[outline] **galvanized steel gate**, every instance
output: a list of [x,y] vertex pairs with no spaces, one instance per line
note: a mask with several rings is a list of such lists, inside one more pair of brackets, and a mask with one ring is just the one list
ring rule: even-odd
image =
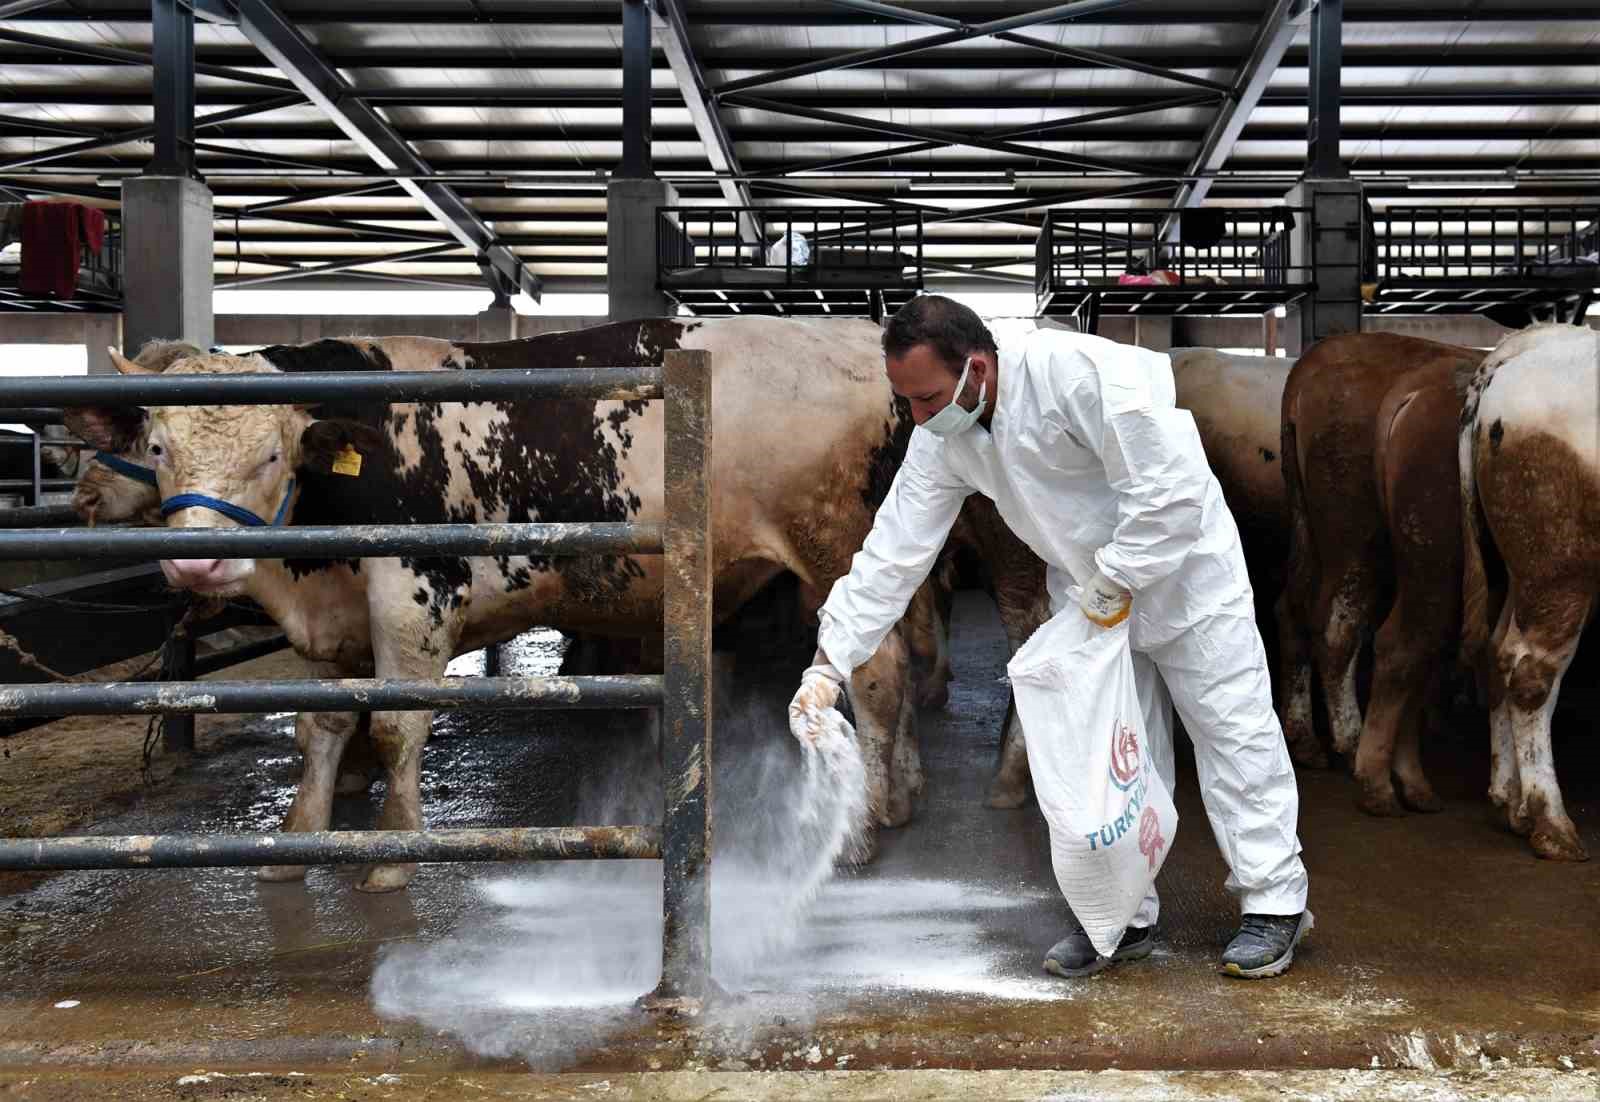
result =
[[29,378],[0,379],[0,407],[317,403],[323,401],[464,401],[665,399],[665,523],[414,525],[211,529],[41,529],[0,532],[0,560],[316,556],[338,557],[645,554],[664,553],[665,675],[593,677],[292,680],[14,685],[0,689],[0,716],[422,710],[436,708],[661,708],[664,812],[661,826],[351,831],[226,835],[99,836],[0,840],[0,870],[134,869],[535,859],[661,858],[664,878],[663,976],[651,1002],[667,1008],[704,997],[710,987],[709,886],[711,711],[709,671],[711,627],[710,447],[712,434],[709,354],[701,351],[667,351],[663,367],[421,372]]

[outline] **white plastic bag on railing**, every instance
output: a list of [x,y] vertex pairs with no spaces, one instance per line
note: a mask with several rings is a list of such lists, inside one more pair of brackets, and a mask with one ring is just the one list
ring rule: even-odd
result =
[[808,239],[798,232],[792,230],[786,233],[770,246],[767,252],[767,264],[773,266],[784,266],[791,263],[793,267],[801,267],[810,262],[811,250]]
[[1134,675],[1127,622],[1110,629],[1098,627],[1083,615],[1073,588],[1070,602],[1022,646],[1007,666],[1022,726],[1037,799],[1049,826],[1053,866],[1060,889],[1099,953],[1110,956],[1158,874],[1176,834],[1177,814],[1156,764],[1151,738],[1170,739],[1169,729],[1150,733]]

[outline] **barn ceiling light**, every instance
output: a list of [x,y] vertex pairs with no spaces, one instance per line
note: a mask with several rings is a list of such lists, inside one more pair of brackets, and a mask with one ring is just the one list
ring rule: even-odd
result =
[[923,176],[915,177],[909,180],[909,190],[944,190],[956,188],[964,190],[999,191],[1012,191],[1015,186],[1015,178],[1013,173],[1008,172],[1003,174],[993,175],[967,175]]
[[1517,176],[1513,171],[1501,174],[1480,176],[1413,177],[1406,183],[1409,190],[1445,190],[1468,191],[1491,190],[1514,190],[1517,185]]

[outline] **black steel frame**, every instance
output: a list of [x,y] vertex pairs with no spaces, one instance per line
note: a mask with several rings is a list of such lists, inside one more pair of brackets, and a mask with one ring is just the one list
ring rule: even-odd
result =
[[[1311,208],[1280,206],[1253,208],[1210,207],[1185,211],[1166,208],[1100,209],[1066,208],[1049,211],[1035,247],[1035,282],[1038,314],[1075,317],[1082,332],[1096,332],[1100,316],[1141,314],[1146,316],[1259,314],[1315,292],[1315,233],[1306,234],[1310,245],[1304,264],[1291,263],[1290,235],[1299,221],[1311,219]],[[1215,241],[1183,240],[1185,218],[1217,218]],[[1176,280],[1169,284],[1122,284],[1115,281],[1128,274],[1152,274],[1158,271],[1171,272]]]
[[[923,289],[924,233],[920,210],[910,214],[886,207],[757,207],[727,208],[674,206],[657,208],[657,286],[675,302],[699,315],[732,313],[866,315],[876,320]],[[793,234],[804,236],[810,248],[809,260],[797,264],[792,249],[782,249],[782,264],[767,263],[769,248]],[[761,237],[752,241],[744,230],[752,221]],[[758,272],[767,278],[751,280]]]
[[1369,292],[1365,306],[1367,313],[1407,315],[1471,314],[1502,306],[1524,306],[1548,313],[1553,319],[1580,322],[1600,288],[1600,264],[1579,264],[1579,259],[1600,249],[1600,202],[1565,205],[1503,206],[1394,205],[1373,216],[1366,237]]
[[[672,350],[659,368],[471,372],[393,373],[358,386],[364,397],[393,401],[459,401],[595,398],[665,399],[665,524],[570,525],[382,526],[359,531],[306,528],[201,532],[217,553],[273,554],[289,544],[341,556],[381,557],[399,553],[516,554],[630,554],[661,550],[672,568],[665,572],[665,674],[602,678],[445,678],[434,681],[362,680],[11,685],[0,697],[0,715],[191,714],[203,712],[424,710],[439,707],[661,707],[664,800],[663,826],[382,832],[310,832],[294,834],[16,839],[0,841],[0,869],[186,868],[249,864],[303,864],[520,859],[662,858],[664,882],[663,974],[651,1004],[679,1009],[710,994],[708,779],[712,762],[710,681],[711,597],[710,467],[711,413],[709,353]],[[104,405],[280,404],[351,397],[352,376],[242,376],[31,378],[0,379],[0,404],[40,406],[55,402]],[[168,553],[183,530],[0,531],[0,562],[49,556],[100,559]],[[65,541],[80,544],[70,554],[59,550]]]

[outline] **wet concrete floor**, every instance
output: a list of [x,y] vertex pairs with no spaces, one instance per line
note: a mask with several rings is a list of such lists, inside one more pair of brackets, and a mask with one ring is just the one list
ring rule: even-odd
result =
[[[1253,985],[1219,977],[1214,963],[1238,916],[1181,746],[1178,837],[1162,876],[1162,939],[1153,958],[1074,983],[1043,976],[1038,962],[1064,926],[1038,810],[992,811],[983,806],[1005,704],[1003,637],[988,601],[962,593],[955,620],[955,680],[948,709],[921,717],[928,790],[910,827],[885,834],[877,862],[825,889],[802,927],[741,942],[724,978],[736,993],[690,1024],[644,1017],[628,1001],[650,984],[656,959],[654,863],[569,866],[426,866],[406,893],[374,897],[355,892],[356,869],[313,869],[304,885],[258,884],[248,870],[64,873],[0,900],[0,1076],[13,1084],[24,1069],[337,1069],[350,1075],[435,1075],[520,1069],[611,1074],[661,1070],[1084,1069],[1600,1069],[1600,866],[1544,863],[1487,820],[1485,755],[1468,739],[1430,748],[1433,777],[1448,805],[1442,814],[1381,821],[1359,813],[1347,775],[1303,771],[1301,833],[1318,924],[1287,977]],[[655,782],[640,717],[542,714],[495,718],[441,717],[424,760],[424,802],[431,826],[538,825],[640,815]],[[93,832],[274,830],[289,801],[298,765],[286,716],[252,719]],[[732,702],[718,711],[718,829],[731,843],[773,830],[768,798],[792,754],[781,716],[804,656],[743,642]],[[1592,851],[1600,852],[1600,758],[1591,739],[1566,737],[1556,747],[1570,809]],[[512,657],[528,672],[551,669],[559,641],[534,635]],[[370,823],[382,785],[370,796],[339,800],[336,826]],[[768,924],[757,907],[732,927]]]

